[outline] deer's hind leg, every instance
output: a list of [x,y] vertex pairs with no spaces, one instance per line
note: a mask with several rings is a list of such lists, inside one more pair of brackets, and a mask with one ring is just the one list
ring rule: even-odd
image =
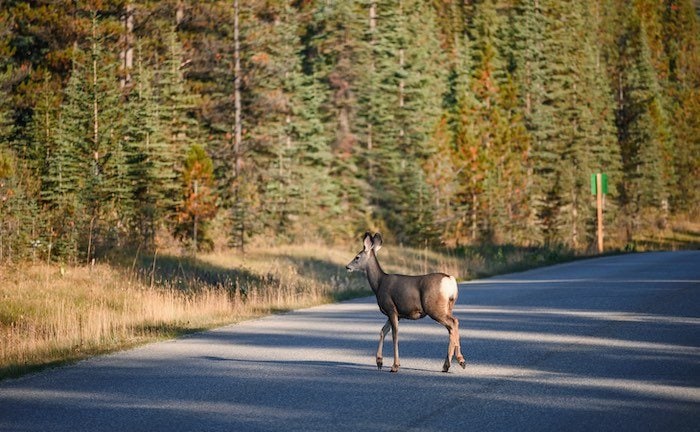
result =
[[464,357],[461,352],[461,344],[459,332],[459,320],[453,316],[454,322],[454,327],[453,332],[449,335],[454,338],[454,353],[458,362],[460,366],[464,369],[466,368],[466,361]]
[[443,367],[443,372],[448,372],[451,365],[452,358],[456,355],[457,356],[457,360],[462,368],[466,368],[466,361],[461,353],[459,331],[459,320],[450,314],[444,317],[434,317],[435,320],[446,327],[448,331],[449,337],[448,351]]

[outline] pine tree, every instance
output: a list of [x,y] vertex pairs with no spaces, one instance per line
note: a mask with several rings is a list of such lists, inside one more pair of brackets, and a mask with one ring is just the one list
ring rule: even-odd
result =
[[527,194],[528,174],[527,158],[531,143],[531,135],[528,133],[523,115],[520,109],[520,101],[517,87],[513,79],[510,75],[507,80],[501,87],[498,103],[501,109],[501,121],[500,134],[495,141],[500,144],[497,148],[499,155],[496,160],[495,172],[493,184],[491,191],[492,223],[494,238],[498,243],[509,242],[517,244],[530,244],[532,231],[530,225],[531,210],[529,206],[529,198]]
[[[598,77],[603,69],[597,65],[598,54],[595,50],[596,27],[588,4],[551,6],[550,13],[564,17],[562,21],[567,23],[565,28],[558,27],[553,21],[551,33],[559,38],[555,64],[554,91],[558,95],[553,102],[556,109],[557,124],[562,125],[557,132],[556,138],[562,151],[561,168],[559,172],[557,186],[559,190],[558,199],[560,210],[557,220],[558,239],[576,250],[586,247],[594,241],[594,226],[595,217],[588,193],[590,174],[605,169],[613,180],[618,166],[617,152],[610,145],[613,140],[611,125],[611,112],[601,107],[609,102],[607,86]],[[579,48],[583,41],[584,49]]]
[[[11,20],[6,11],[2,10],[0,14],[0,264],[6,261],[18,261],[26,258],[39,247],[38,213],[35,201],[28,195],[27,190],[36,180],[31,176],[37,174],[26,165],[22,166],[13,149],[13,108],[10,90],[17,77],[10,60],[13,53],[8,37],[11,26]],[[30,155],[25,152],[25,157]]]
[[379,162],[374,177],[378,217],[389,227],[395,227],[399,241],[410,243],[420,243],[434,238],[432,201],[429,197],[422,165],[435,150],[435,143],[431,141],[431,134],[439,123],[442,113],[440,109],[443,95],[446,91],[445,83],[446,79],[440,68],[432,68],[436,64],[444,64],[435,33],[435,16],[432,7],[422,2],[401,1],[378,6],[376,40],[373,45],[374,84],[370,86],[372,93],[365,101],[370,106],[364,112],[377,117],[364,120],[372,126],[373,154],[370,158]]
[[690,0],[673,1],[664,3],[662,38],[668,73],[665,89],[669,118],[676,119],[671,132],[673,136],[673,160],[674,184],[670,191],[671,211],[698,213],[700,200],[700,22]]
[[[11,66],[7,60],[12,51],[3,37],[0,41],[0,263],[9,260],[21,259],[23,254],[29,249],[29,238],[26,223],[35,213],[27,210],[28,201],[22,186],[19,181],[16,159],[10,145],[11,139],[10,135],[12,130],[10,97],[8,92],[13,74]],[[9,26],[8,18],[3,11],[0,15],[0,35],[4,35],[7,26]]]
[[264,196],[265,201],[266,223],[276,234],[286,235],[292,230],[291,221],[299,216],[300,190],[297,149],[300,144],[295,130],[299,125],[297,114],[305,110],[300,104],[304,101],[297,93],[302,83],[300,53],[301,49],[296,30],[298,24],[296,11],[285,2],[278,4],[269,3],[258,14],[265,17],[260,24],[261,37],[257,39],[259,45],[252,59],[261,78],[256,82],[257,102],[252,108],[256,110],[259,123],[254,126],[253,131],[259,155],[269,154],[269,159],[262,163],[267,165],[261,175],[266,175]]
[[625,178],[622,200],[628,220],[627,230],[628,240],[632,240],[632,233],[648,221],[647,217],[657,213],[657,209],[662,209],[661,217],[668,211],[669,187],[667,180],[671,162],[663,157],[670,138],[667,122],[661,98],[661,91],[651,63],[651,54],[647,45],[644,28],[634,10],[625,7],[621,12],[624,19],[624,26],[618,44],[619,49],[617,68],[617,108],[616,117]]
[[315,76],[298,75],[299,82],[294,95],[301,98],[295,105],[292,112],[293,123],[290,131],[295,145],[291,154],[294,195],[298,198],[292,210],[299,218],[295,225],[298,235],[306,235],[309,226],[317,227],[317,232],[325,238],[332,239],[343,230],[333,227],[335,220],[341,216],[339,205],[339,185],[331,178],[332,162],[332,153],[331,144],[321,119],[322,90]]
[[362,100],[373,94],[374,87],[365,80],[372,75],[368,52],[376,20],[371,18],[372,10],[376,10],[376,5],[364,5],[359,2],[328,2],[318,1],[313,4],[308,33],[303,38],[307,40],[306,69],[311,71],[310,77],[316,84],[312,86],[314,105],[318,107],[319,120],[325,127],[321,139],[329,143],[328,175],[332,176],[332,187],[336,196],[332,212],[337,233],[345,238],[352,238],[367,225],[371,225],[370,186],[373,182],[372,159],[369,155],[372,149],[372,123],[359,116],[364,111],[364,118],[371,118],[373,107]]
[[250,2],[237,1],[232,2],[216,1],[196,4],[191,10],[192,19],[180,22],[178,28],[191,46],[202,48],[192,50],[193,58],[188,66],[190,73],[189,81],[198,88],[200,93],[198,118],[207,135],[207,150],[212,156],[220,206],[226,215],[229,245],[243,251],[250,237],[256,232],[254,226],[259,217],[256,201],[258,196],[256,181],[248,159],[250,142],[247,138],[248,119],[243,116],[243,95],[246,91],[247,81],[243,56],[251,14]]
[[436,127],[432,137],[435,148],[435,152],[427,158],[422,167],[426,174],[425,181],[428,188],[428,198],[432,201],[431,205],[434,209],[433,228],[442,244],[455,245],[457,226],[459,217],[457,209],[458,177],[454,146],[454,134],[450,127],[450,117],[447,112]]
[[126,152],[129,158],[127,175],[132,185],[132,202],[136,203],[131,224],[138,241],[149,249],[155,247],[155,234],[166,222],[166,217],[175,207],[174,193],[176,157],[163,134],[160,119],[160,111],[153,88],[154,74],[151,66],[144,64],[143,56],[139,45],[136,68],[131,75],[134,86],[125,106],[128,118],[125,124],[124,136]]
[[32,114],[32,119],[28,126],[28,137],[25,148],[26,162],[28,168],[37,182],[35,194],[42,189],[41,180],[47,174],[46,171],[49,165],[48,155],[52,154],[54,150],[55,136],[58,125],[58,118],[60,102],[60,97],[55,93],[51,84],[51,77],[46,73],[42,78],[43,82],[43,86],[39,88],[39,96]]
[[524,119],[531,138],[530,146],[526,151],[527,180],[525,186],[525,194],[530,197],[527,207],[527,227],[531,243],[538,244],[553,242],[552,228],[556,207],[552,200],[552,186],[556,178],[558,151],[550,138],[553,133],[553,109],[548,96],[547,80],[552,74],[551,63],[547,58],[546,26],[548,18],[541,0],[534,1],[524,0],[516,4],[515,10],[513,43],[514,49],[515,74],[521,90]]
[[[582,125],[584,135],[584,144],[590,160],[588,168],[591,174],[598,172],[608,174],[608,188],[604,208],[605,226],[612,227],[609,231],[611,238],[615,235],[615,222],[619,219],[618,210],[622,180],[622,162],[615,124],[615,116],[613,91],[606,75],[608,64],[603,46],[605,38],[601,42],[601,35],[605,34],[604,0],[587,5],[583,10],[583,30],[582,38],[585,42],[585,47],[583,61],[582,88],[580,100],[587,114],[586,121]],[[587,210],[585,204],[581,209],[581,213],[586,215],[586,239],[591,249],[597,241],[595,237],[597,217],[593,213],[591,204]],[[585,179],[583,189],[588,185]]]
[[78,259],[78,233],[83,229],[84,211],[79,195],[85,184],[84,174],[86,170],[83,150],[86,146],[88,123],[84,113],[90,111],[90,103],[84,81],[81,77],[82,65],[74,61],[73,71],[66,86],[60,110],[58,125],[51,145],[47,152],[48,165],[42,180],[41,200],[49,212],[49,243],[54,255],[61,255],[73,261]]
[[505,82],[505,70],[499,47],[505,46],[501,37],[502,19],[498,14],[495,2],[485,1],[477,5],[473,20],[473,68],[471,85],[476,104],[470,116],[466,121],[473,123],[473,141],[468,149],[471,158],[470,181],[472,185],[470,210],[470,234],[473,242],[485,237],[489,241],[494,241],[494,220],[498,218],[498,211],[493,199],[499,187],[500,178],[499,165],[507,155],[506,143],[500,141],[504,124],[500,104],[500,85]]
[[185,76],[184,69],[192,60],[187,58],[175,26],[171,26],[165,37],[167,44],[167,55],[157,78],[157,86],[158,102],[161,107],[160,120],[163,126],[163,132],[172,152],[176,155],[179,161],[183,161],[191,145],[199,136],[198,124],[192,113],[196,105],[195,95],[188,90]]
[[297,32],[299,25],[299,12],[285,2],[272,2],[259,7],[250,18],[255,20],[255,28],[249,28],[246,32],[252,51],[246,61],[246,69],[248,97],[244,106],[249,133],[247,137],[250,150],[247,156],[251,164],[247,174],[257,179],[261,204],[258,220],[266,230],[278,235],[294,237],[295,233],[303,231],[304,224],[300,224],[313,201],[324,202],[332,201],[334,192],[330,189],[315,187],[309,190],[312,181],[322,179],[320,185],[328,182],[329,154],[327,141],[320,122],[318,89],[314,85],[314,78],[302,72],[301,42]]
[[453,142],[450,156],[454,167],[454,198],[451,204],[453,227],[446,235],[445,242],[453,238],[456,245],[468,242],[477,234],[472,230],[476,225],[477,214],[470,209],[478,207],[473,203],[478,194],[478,184],[480,177],[475,174],[475,164],[477,160],[477,147],[478,133],[476,124],[473,120],[479,104],[473,92],[472,83],[473,62],[472,57],[472,43],[467,32],[466,22],[459,30],[454,43],[455,48],[452,70],[448,79],[449,89],[447,97],[448,103],[448,120],[450,128],[453,132]]
[[37,224],[38,214],[37,208],[34,202],[26,193],[17,168],[16,159],[6,147],[0,145],[0,264],[6,261],[20,261],[28,258],[31,253],[34,257],[36,250],[40,245],[38,238],[38,228]]
[[122,242],[126,220],[131,209],[129,183],[126,171],[127,153],[120,135],[121,131],[120,94],[118,83],[116,60],[105,49],[105,40],[101,33],[97,13],[93,11],[92,22],[92,35],[88,38],[89,50],[88,63],[86,68],[88,73],[86,88],[90,104],[88,127],[88,138],[81,152],[86,164],[85,185],[81,198],[89,216],[86,258],[88,262],[92,259],[98,246],[110,247],[113,241],[118,245]]
[[531,197],[530,204],[526,206],[526,234],[539,243],[563,243],[577,249],[586,247],[592,240],[590,225],[595,220],[587,194],[590,173],[605,170],[613,181],[613,192],[619,166],[619,153],[614,144],[614,132],[607,83],[601,78],[604,70],[596,43],[598,25],[593,12],[594,7],[587,4],[567,4],[540,0],[520,2],[516,5],[514,21],[518,30],[512,36],[514,43],[512,62],[523,99],[523,110],[526,124],[532,138],[532,145],[526,152],[529,163],[525,185],[526,195]]
[[[11,175],[3,177],[4,204],[1,225],[5,256],[26,257],[40,249],[28,246],[44,235],[52,240],[51,258],[86,261],[128,240],[147,248],[155,247],[156,232],[171,229],[186,239],[202,241],[206,232],[192,226],[193,189],[186,193],[187,153],[196,143],[213,162],[217,207],[225,211],[232,244],[243,247],[254,235],[294,242],[312,225],[325,239],[352,238],[369,227],[380,229],[400,242],[424,245],[438,239],[449,245],[488,241],[524,244],[562,244],[582,251],[592,246],[595,216],[587,182],[594,172],[608,173],[609,185],[605,213],[611,234],[626,226],[630,241],[637,229],[663,227],[671,217],[697,213],[700,199],[700,54],[698,17],[691,0],[595,0],[588,2],[541,0],[488,0],[427,2],[414,0],[303,1],[161,2],[110,0],[87,4],[58,0],[33,2],[9,1],[0,12],[0,151]],[[142,46],[141,67],[130,62],[137,39]],[[36,224],[24,215],[39,215]]]
[[516,237],[530,238],[527,228],[529,219],[525,190],[527,179],[526,162],[530,140],[521,111],[515,79],[513,75],[516,61],[513,57],[513,35],[508,32],[508,10],[493,0],[476,3],[470,13],[470,24],[471,38],[463,43],[470,66],[461,66],[470,72],[466,77],[457,76],[461,86],[456,106],[460,107],[457,119],[457,148],[461,165],[459,170],[464,179],[460,182],[462,186],[461,203],[464,209],[463,232],[471,242],[483,240],[499,243]]
[[[201,133],[198,121],[193,115],[196,105],[195,95],[188,88],[184,72],[186,67],[192,60],[186,57],[179,35],[175,26],[171,25],[166,33],[167,53],[156,78],[155,90],[158,107],[158,138],[162,137],[165,141],[162,156],[162,162],[171,164],[166,176],[170,176],[170,170],[174,173],[175,177],[182,177],[186,155],[192,145],[201,141]],[[167,190],[163,191],[168,199],[164,202],[169,206],[167,213],[171,218],[175,217],[175,209],[183,206],[181,190],[175,183],[164,183]],[[169,220],[170,225],[174,224],[176,220]]]
[[104,43],[97,14],[93,12],[92,21],[92,33],[87,42],[89,52],[76,49],[73,70],[65,91],[59,121],[47,159],[49,163],[42,186],[42,200],[52,212],[51,235],[56,238],[57,251],[72,259],[78,258],[78,250],[83,250],[85,259],[89,261],[94,257],[97,246],[110,247],[112,242],[119,242],[123,234],[125,217],[131,206],[129,199],[129,184],[126,174],[126,155],[120,135],[121,129],[119,122],[119,92],[114,62],[104,49]]
[[11,100],[9,90],[11,84],[12,72],[12,68],[9,60],[13,53],[7,34],[10,30],[11,22],[7,12],[3,10],[0,13],[0,144],[8,142],[11,129]]

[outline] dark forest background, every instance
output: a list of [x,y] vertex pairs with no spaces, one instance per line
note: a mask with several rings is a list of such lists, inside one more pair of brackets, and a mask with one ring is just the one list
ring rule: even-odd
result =
[[346,242],[369,228],[379,229],[391,239],[407,245],[458,246],[478,244],[554,245],[584,252],[594,246],[595,201],[590,192],[590,174],[607,173],[610,189],[605,201],[606,235],[619,246],[631,242],[636,232],[663,228],[673,217],[697,218],[700,204],[700,32],[696,2],[689,0],[409,0],[185,1],[69,0],[21,1],[3,0],[0,12],[0,261],[33,258],[85,262],[119,248],[150,250],[177,241],[190,250],[206,250],[218,242],[240,249],[259,238],[277,242],[315,241]]

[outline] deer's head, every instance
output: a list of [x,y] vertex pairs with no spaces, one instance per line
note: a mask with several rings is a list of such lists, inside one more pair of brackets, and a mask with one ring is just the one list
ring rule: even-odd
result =
[[365,271],[368,263],[372,257],[372,250],[375,254],[382,247],[382,240],[381,235],[377,232],[373,237],[370,232],[365,232],[363,240],[363,248],[350,263],[346,265],[346,269],[351,272],[354,271]]

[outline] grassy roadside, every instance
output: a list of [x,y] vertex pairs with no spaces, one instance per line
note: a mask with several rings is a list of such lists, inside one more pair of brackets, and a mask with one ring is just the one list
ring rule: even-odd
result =
[[[196,258],[167,255],[143,256],[114,261],[110,264],[68,267],[29,263],[0,267],[0,378],[15,377],[50,366],[71,362],[91,356],[259,316],[371,294],[363,277],[358,274],[348,274],[343,267],[357,251],[304,245],[254,249],[241,256],[233,252],[203,255]],[[398,249],[383,259],[388,270],[416,274],[428,268],[452,272],[460,266],[459,260],[435,253],[407,250],[402,255]]]
[[[0,266],[0,379],[18,376],[47,367],[68,363],[91,356],[269,314],[371,294],[363,275],[346,273],[344,266],[354,255],[358,248],[331,248],[312,245],[255,248],[242,255],[232,252],[201,255],[196,258],[167,255],[136,256],[88,267],[69,267],[26,263],[14,266]],[[380,251],[380,261],[386,271],[409,274],[439,271],[450,273],[463,280],[510,272],[581,258],[566,249],[522,248],[510,246],[484,246],[443,253],[419,249],[392,247]],[[634,246],[639,250],[658,249],[658,243],[667,248],[697,248],[700,243],[700,227],[692,223],[664,236],[644,237]]]

